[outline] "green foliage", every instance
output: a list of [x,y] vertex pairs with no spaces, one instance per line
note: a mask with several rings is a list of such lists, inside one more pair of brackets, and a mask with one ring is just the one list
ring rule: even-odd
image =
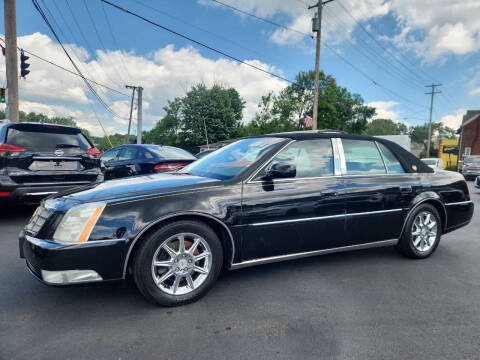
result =
[[225,88],[217,84],[208,88],[203,84],[198,84],[190,89],[183,97],[170,101],[164,109],[166,113],[165,117],[158,121],[153,129],[144,133],[146,142],[150,143],[179,146],[193,150],[199,145],[206,143],[206,132],[209,142],[212,143],[236,137],[241,133],[241,125],[242,113],[245,103],[236,90],[232,88]]
[[[314,71],[299,72],[296,78],[296,83],[288,86],[276,96],[271,93],[262,97],[258,112],[253,120],[242,129],[242,135],[255,135],[267,133],[298,130],[305,130],[303,115],[313,113],[314,94],[313,90],[314,84]],[[338,86],[335,79],[331,76],[320,72],[319,85],[320,94],[318,104],[318,121],[317,128],[322,129],[335,129],[342,130],[352,133],[362,133],[367,124],[367,120],[375,115],[375,109],[364,105],[363,100],[359,94],[352,94],[345,88]]]
[[381,135],[399,135],[408,134],[408,129],[406,125],[402,123],[393,121],[389,119],[375,119],[368,123],[365,130],[365,134],[372,136]]
[[[432,122],[432,136],[437,135],[441,138],[448,139],[452,139],[456,138],[456,130],[445,126],[440,122]],[[426,124],[424,125],[414,126],[409,128],[409,134],[411,137],[412,142],[423,143],[428,137],[428,125]]]

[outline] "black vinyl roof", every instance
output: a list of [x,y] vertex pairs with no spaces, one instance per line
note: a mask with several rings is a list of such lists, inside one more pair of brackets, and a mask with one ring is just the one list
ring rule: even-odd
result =
[[432,173],[435,171],[424,163],[417,157],[396,143],[386,139],[363,135],[349,134],[344,132],[332,130],[312,130],[308,131],[301,131],[278,133],[262,135],[255,137],[273,137],[290,139],[295,140],[303,140],[321,138],[336,138],[360,140],[375,141],[383,144],[394,153],[404,168],[406,172],[413,173]]

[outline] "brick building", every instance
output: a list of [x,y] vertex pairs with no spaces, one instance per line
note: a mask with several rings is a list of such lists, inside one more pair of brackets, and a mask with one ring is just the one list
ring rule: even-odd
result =
[[460,145],[459,153],[462,160],[469,155],[480,155],[480,110],[468,110],[464,116],[462,122],[461,128]]

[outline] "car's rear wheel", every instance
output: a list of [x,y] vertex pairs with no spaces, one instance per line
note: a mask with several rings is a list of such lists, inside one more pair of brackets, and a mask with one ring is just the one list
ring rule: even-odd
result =
[[196,300],[202,296],[211,288],[221,272],[223,260],[223,251],[219,238],[211,228],[201,222],[190,220],[182,220],[165,225],[147,236],[134,258],[133,269],[134,280],[139,290],[149,301],[166,306],[173,306],[182,305]]
[[419,259],[425,258],[429,256],[434,252],[438,245],[440,240],[442,226],[440,217],[436,208],[428,204],[424,204],[417,207],[408,219],[406,226],[397,246],[398,250],[407,257]]

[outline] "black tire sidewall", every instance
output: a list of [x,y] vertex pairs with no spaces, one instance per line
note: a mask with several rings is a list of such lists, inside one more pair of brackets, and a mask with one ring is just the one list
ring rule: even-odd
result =
[[[166,306],[173,306],[182,305],[196,300],[205,294],[213,285],[217,279],[221,271],[223,264],[223,249],[219,239],[215,232],[207,225],[201,222],[190,220],[181,220],[175,222],[169,223],[163,226],[149,235],[145,239],[135,257],[133,267],[134,280],[141,293],[150,301]],[[210,272],[206,280],[196,289],[188,294],[180,295],[171,295],[164,292],[155,284],[152,274],[151,267],[154,253],[163,242],[170,237],[181,232],[188,232],[196,234],[202,237],[209,245],[212,255],[212,263]]]
[[[439,244],[442,231],[442,222],[439,214],[437,210],[434,206],[428,204],[424,204],[417,207],[411,215],[408,220],[406,228],[402,237],[403,245],[408,247],[408,251],[412,257],[419,258],[425,258],[431,255],[436,249]],[[434,216],[437,223],[437,234],[434,245],[427,251],[422,252],[416,249],[413,243],[412,228],[414,222],[419,213],[423,212],[428,211]]]

